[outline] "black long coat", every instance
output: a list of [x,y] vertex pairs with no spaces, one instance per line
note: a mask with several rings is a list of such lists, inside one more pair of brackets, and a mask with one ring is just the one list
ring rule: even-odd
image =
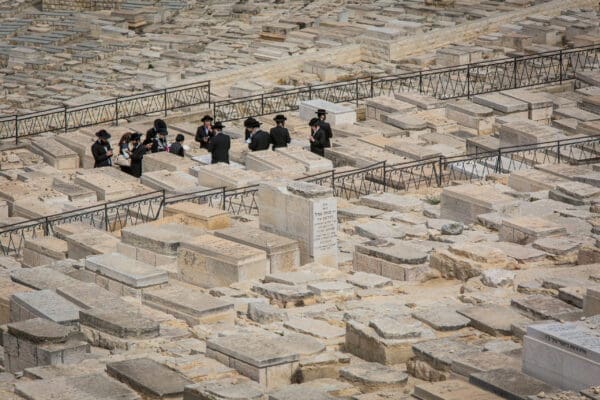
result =
[[311,135],[314,139],[314,141],[310,143],[310,151],[323,157],[324,157],[324,150],[326,147],[330,147],[328,137],[327,139],[327,134],[323,129],[319,128],[317,131],[312,133]]
[[329,123],[321,120],[320,122],[319,120],[319,126],[326,132],[328,140],[333,137],[331,127]]
[[280,147],[286,147],[291,141],[290,135],[288,129],[278,126],[271,129],[269,134],[272,144],[273,151],[274,149]]
[[94,168],[111,166],[112,164],[111,156],[107,156],[107,152],[112,149],[108,142],[103,143],[98,140],[92,145],[91,150],[95,161]]
[[143,157],[147,150],[144,145],[138,143],[132,151],[131,157],[130,172],[132,176],[139,177],[142,175],[142,163]]
[[213,131],[211,129],[207,128],[203,125],[198,127],[196,133],[195,137],[195,141],[200,143],[200,147],[203,148],[208,148],[208,141],[204,141],[205,137],[206,138],[210,139],[213,135]]
[[210,141],[208,145],[208,151],[212,153],[212,158],[211,163],[214,164],[220,162],[229,163],[229,153],[230,145],[231,141],[229,136],[222,133],[218,133],[213,136]]
[[270,147],[271,139],[268,133],[263,131],[257,131],[252,137],[249,145],[249,149],[253,151],[266,150]]

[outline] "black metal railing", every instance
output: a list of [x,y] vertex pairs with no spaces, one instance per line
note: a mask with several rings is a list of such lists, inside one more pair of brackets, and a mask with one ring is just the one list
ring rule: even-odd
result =
[[0,117],[0,139],[7,139],[14,138],[16,143],[22,138],[52,131],[67,131],[89,126],[106,123],[113,123],[117,125],[120,119],[128,118],[162,112],[166,116],[168,111],[201,104],[209,105],[211,95],[210,80],[196,83],[167,88],[133,95],[104,100],[79,106],[56,108],[44,111],[6,117]]
[[572,49],[546,52],[532,55],[476,63],[389,76],[360,78],[333,83],[302,87],[233,99],[218,101],[212,104],[214,114],[218,120],[227,121],[297,110],[301,101],[320,99],[335,103],[358,101],[363,99],[412,91],[431,96],[443,100],[505,90],[559,82],[574,79],[576,72],[600,69],[600,44]]

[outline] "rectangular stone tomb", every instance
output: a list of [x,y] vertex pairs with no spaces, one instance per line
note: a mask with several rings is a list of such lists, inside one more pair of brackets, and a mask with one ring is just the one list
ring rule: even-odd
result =
[[493,212],[498,212],[507,215],[514,215],[518,210],[518,201],[512,197],[501,193],[492,186],[488,185],[482,185],[467,184],[444,188],[441,197],[441,218],[448,219],[465,223],[470,223],[477,222],[477,215]]
[[289,146],[288,147],[276,149],[276,153],[283,155],[289,161],[285,161],[283,165],[286,166],[290,164],[297,163],[303,166],[304,170],[309,173],[314,173],[320,171],[328,171],[334,169],[331,160],[321,157],[309,151],[299,147]]
[[[117,283],[133,288],[138,289],[165,284],[168,282],[167,272],[156,268],[150,265],[134,259],[125,256],[119,253],[110,253],[86,257],[85,264],[87,269],[94,272],[99,275]],[[108,283],[107,287],[110,291],[112,283]]]
[[491,108],[486,107],[464,100],[446,104],[446,117],[457,122],[461,125],[474,130],[475,130],[478,135],[491,134],[493,129],[494,116]]
[[44,290],[21,293],[16,293],[11,296],[10,309],[11,321],[21,321],[38,317],[45,318],[57,323],[65,325],[74,325],[78,322],[79,316],[79,308],[51,290],[45,289]]
[[493,109],[496,115],[508,115],[520,117],[527,119],[528,117],[528,107],[527,103],[505,95],[501,93],[497,92],[474,96],[473,98],[473,102],[480,105]]
[[514,242],[512,243],[527,244],[532,243],[538,239],[553,236],[562,236],[567,234],[565,227],[539,217],[520,216],[504,219],[500,228],[499,235],[501,241]]
[[363,245],[356,245],[353,260],[353,270],[365,272],[380,275],[392,279],[406,281],[419,280],[427,268],[426,262],[428,257],[425,249],[414,245],[410,245],[400,242],[389,242],[380,246],[367,244]]
[[557,184],[567,182],[567,180],[536,169],[525,169],[523,170],[511,172],[508,178],[508,185],[515,190],[521,192],[533,192],[545,190],[550,190],[555,188]]
[[524,338],[523,351],[523,371],[528,374],[556,387],[566,390],[582,390],[598,384],[600,375],[600,342],[598,338],[598,332],[588,327],[583,323],[551,323],[530,325]]
[[[201,228],[175,223],[158,224],[156,223],[148,223],[125,228],[121,232],[121,239],[124,244],[147,250],[154,253],[169,256],[176,256],[179,248],[182,242],[199,236],[205,234],[205,230]],[[144,257],[136,257],[140,260]]]
[[[254,151],[256,152],[251,152],[246,155],[246,169],[259,172],[264,171],[285,171],[297,173],[301,173],[306,171],[305,166],[302,164],[286,157],[280,152],[274,151]],[[322,158],[317,156],[320,160]]]
[[558,129],[530,120],[524,120],[522,121],[516,121],[501,125],[499,129],[500,145],[503,147],[517,146],[548,142],[567,138]]
[[409,113],[418,111],[416,105],[410,103],[405,101],[388,96],[379,96],[365,100],[367,118],[383,121],[387,115],[395,113]]
[[583,308],[585,316],[592,316],[600,314],[600,288],[587,288],[583,303]]
[[301,101],[299,105],[299,116],[301,120],[309,121],[311,118],[316,117],[316,111],[319,109],[325,109],[327,112],[327,122],[329,122],[331,126],[350,125],[354,124],[356,121],[356,111],[348,107],[326,101],[319,99],[315,99],[315,100]]
[[523,400],[528,400],[531,396],[536,395],[542,392],[549,394],[557,390],[556,388],[530,376],[513,369],[505,368],[492,370],[483,372],[475,373],[470,376],[469,382],[481,388],[496,394],[506,399]]
[[98,200],[114,200],[131,196],[130,187],[124,182],[100,171],[93,170],[95,171],[93,173],[79,174],[75,176],[74,183],[78,185],[91,190],[96,193]]
[[188,193],[205,189],[198,184],[197,178],[183,171],[179,171],[157,170],[158,171],[147,172],[142,175],[140,179],[141,183],[155,190],[164,190],[171,194],[177,194]]
[[44,138],[40,137],[32,140],[31,145],[31,151],[42,156],[45,162],[57,169],[62,170],[67,170],[79,168],[80,161],[77,153],[52,138]]
[[300,182],[291,182],[287,184],[283,182],[260,184],[258,195],[259,218],[260,228],[298,241],[300,248],[300,262],[304,264],[315,261],[328,266],[337,267],[337,204],[330,189],[315,184]]
[[68,196],[69,201],[93,202],[97,200],[97,193],[89,189],[69,182],[58,178],[54,178],[52,185],[53,189]]
[[159,310],[165,312],[185,321],[192,326],[200,324],[217,323],[226,323],[233,324],[235,315],[234,306],[233,304],[209,295],[176,286],[144,291],[142,298],[142,303],[148,306]]
[[155,361],[148,358],[138,358],[117,362],[107,363],[106,370],[108,375],[124,382],[137,391],[154,398],[168,399],[183,395],[184,387],[194,383],[180,374]]
[[266,275],[267,265],[266,253],[255,248],[210,235],[204,235],[182,243],[178,251],[177,262],[179,272],[183,281],[207,288],[222,286],[228,286],[236,282],[262,278]]
[[94,164],[94,159],[91,151],[91,147],[95,140],[86,135],[76,132],[69,132],[71,133],[56,136],[55,140],[75,152],[79,157],[80,163],[79,167],[87,169],[93,168]]
[[177,215],[181,216],[184,222],[188,225],[203,228],[208,230],[223,229],[231,226],[231,220],[228,212],[218,208],[209,206],[205,204],[199,204],[192,202],[179,202],[181,203],[170,204],[165,207],[163,216],[166,217]]
[[526,103],[528,107],[528,119],[547,124],[550,122],[553,111],[553,103],[550,97],[540,93],[536,93],[526,89],[517,89],[501,92],[505,95],[511,97]]
[[49,264],[57,260],[67,259],[68,246],[66,242],[52,236],[48,236],[34,239],[26,239],[24,243],[23,254],[23,265],[26,267],[36,267]]
[[114,252],[116,251],[119,240],[114,236],[106,232],[99,231],[97,232],[90,232],[76,233],[65,238],[66,243],[67,241],[69,258],[74,259],[82,259],[89,255],[93,255]]
[[262,333],[247,333],[209,339],[206,345],[206,355],[236,370],[240,373],[259,383],[264,388],[269,390],[290,384],[292,376],[298,367],[301,355],[310,355],[322,352],[326,347],[313,338],[299,334],[291,334],[284,336]]
[[89,350],[89,345],[85,342],[78,339],[78,335],[74,333],[72,329],[42,318],[36,318],[8,324],[7,329],[3,334],[4,362],[3,366],[10,372],[15,373],[31,367],[49,365],[74,364],[82,362]]
[[180,157],[174,154],[167,152],[159,152],[155,153],[149,153],[144,156],[142,166],[142,173],[145,174],[149,172],[163,170],[172,171],[180,171],[187,172],[192,167],[197,166],[196,162],[189,159]]
[[267,265],[267,273],[273,273],[287,271],[300,265],[300,254],[298,242],[294,240],[272,233],[261,230],[257,228],[247,227],[234,227],[215,231],[216,236],[258,249],[266,252],[268,260]]
[[201,186],[212,188],[218,188],[225,187],[230,189],[248,186],[258,184],[261,180],[260,176],[253,172],[231,166],[230,164],[220,163],[202,166],[196,169],[198,176],[198,181]]

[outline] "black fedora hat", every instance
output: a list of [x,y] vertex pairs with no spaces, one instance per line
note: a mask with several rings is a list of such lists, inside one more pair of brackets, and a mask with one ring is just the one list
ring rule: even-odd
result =
[[316,126],[318,126],[320,122],[321,121],[317,118],[312,118],[309,123],[308,125],[311,127]]
[[157,133],[159,134],[168,135],[167,126],[166,122],[164,120],[160,119],[156,119],[154,122],[154,127]]
[[226,127],[219,121],[215,122],[212,126],[213,129],[221,129],[221,130]]
[[249,128],[253,125],[254,121],[257,121],[252,117],[248,117],[244,122],[244,127]]
[[286,121],[287,119],[284,115],[280,114],[278,115],[277,115],[272,119],[275,121]]
[[209,121],[213,121],[213,117],[209,115],[205,115],[201,120],[201,122]]
[[326,115],[327,113],[328,112],[324,109],[318,109],[315,113],[318,115]]
[[141,135],[140,134],[136,132],[137,133],[133,133],[130,137],[130,140],[135,141],[139,141],[141,139]]
[[96,133],[96,136],[101,139],[107,140],[111,138],[111,136],[106,130],[102,129]]

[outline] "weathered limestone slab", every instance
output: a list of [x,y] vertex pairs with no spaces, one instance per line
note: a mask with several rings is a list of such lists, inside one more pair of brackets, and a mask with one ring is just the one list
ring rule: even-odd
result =
[[394,194],[385,192],[383,193],[361,196],[360,201],[362,205],[387,211],[410,212],[420,212],[423,208],[423,202],[416,196]]
[[456,102],[451,102],[446,104],[446,117],[457,122],[465,127],[473,129],[480,135],[488,134],[492,133],[494,118],[492,109],[465,100],[461,100]]
[[160,254],[171,256],[175,256],[182,242],[206,234],[204,229],[177,223],[168,223],[164,224],[148,223],[125,228],[121,230],[121,238],[123,243]]
[[499,395],[504,398],[528,400],[529,396],[539,394],[540,392],[551,393],[557,389],[543,382],[513,369],[506,369],[502,368],[494,370],[472,374],[470,377],[469,382],[481,388]]
[[541,143],[558,140],[567,138],[559,130],[537,122],[529,120],[523,120],[504,124],[499,127],[500,147],[505,147],[525,145]]
[[157,171],[146,172],[141,176],[140,181],[143,184],[155,190],[164,190],[170,194],[180,194],[193,192],[207,189],[198,184],[197,178],[185,172],[181,171],[155,170]]
[[413,351],[417,360],[424,361],[432,367],[442,371],[449,371],[455,359],[461,356],[475,352],[477,353],[481,352],[481,347],[475,344],[466,342],[454,337],[446,337],[444,338],[436,339],[419,342],[413,345]]
[[305,172],[314,173],[321,171],[328,171],[333,169],[333,163],[328,159],[319,156],[302,148],[295,146],[287,146],[289,147],[277,148],[275,152],[287,157],[288,161],[283,164],[285,170],[289,170],[289,166],[297,163],[303,166]]
[[458,310],[458,313],[468,318],[472,326],[480,330],[493,336],[508,335],[512,334],[511,326],[514,324],[528,323],[530,320],[510,307],[491,305],[485,305],[483,306],[477,306],[465,309]]
[[206,205],[189,202],[179,202],[181,203],[170,204],[165,207],[163,216],[167,217],[175,215],[181,215],[186,224],[210,230],[221,229],[227,228],[231,225],[231,221],[229,217],[229,213],[223,210]]
[[441,156],[443,154],[441,152],[431,147],[417,144],[408,143],[402,140],[395,139],[391,141],[391,143],[385,146],[386,150],[391,152],[408,158],[414,160],[421,160],[428,159]]
[[300,253],[297,241],[278,235],[255,228],[243,227],[228,228],[215,231],[216,236],[258,249],[265,252],[268,260],[267,273],[274,273],[288,271],[300,265]]
[[177,265],[183,281],[206,288],[224,286],[228,286],[232,283],[262,278],[266,275],[267,269],[266,253],[261,250],[228,240],[210,235],[203,235],[194,239],[183,242],[178,251]]
[[525,89],[517,89],[513,90],[505,91],[501,93],[526,103],[528,107],[528,118],[531,120],[538,121],[545,124],[549,123],[551,119],[553,111],[553,105],[552,101],[548,96]]
[[[248,333],[208,339],[206,352],[207,356],[215,359],[235,369],[242,374],[259,383],[263,388],[270,390],[290,384],[291,378],[297,367],[301,356],[317,354],[324,350],[324,345],[315,339],[301,334],[292,334],[284,336],[269,334],[262,334]],[[295,343],[294,347],[289,345]]]
[[315,303],[315,293],[307,288],[305,285],[291,285],[272,282],[259,285],[253,285],[252,290],[270,299],[272,303],[276,304],[284,308],[309,305]]
[[98,200],[105,200],[109,201],[127,197],[132,195],[130,188],[127,184],[122,181],[100,171],[94,171],[93,173],[77,174],[74,179],[74,183],[78,185],[91,190],[96,193]]
[[94,139],[88,136],[78,132],[70,132],[67,134],[63,134],[55,136],[54,139],[77,154],[80,162],[79,167],[87,169],[93,168],[94,164],[94,159],[91,151],[91,147],[94,143]]
[[248,304],[248,318],[252,320],[261,324],[267,324],[272,323],[278,321],[284,321],[288,320],[288,316],[287,311],[271,305],[267,303],[262,303],[256,302]]
[[498,92],[496,92],[473,96],[473,102],[493,109],[496,115],[508,115],[525,118],[528,118],[528,106],[526,103]]
[[537,164],[535,168],[562,178],[575,181],[589,184],[593,186],[600,187],[600,180],[597,171],[595,171],[591,165],[580,165],[558,164]]
[[549,191],[549,198],[555,200],[574,205],[586,205],[600,199],[600,188],[594,186],[583,182],[566,181],[557,183],[556,188]]
[[11,279],[15,282],[36,290],[51,289],[55,289],[62,286],[77,284],[79,281],[71,277],[53,269],[46,267],[37,267],[29,269],[28,268],[18,269],[11,272]]
[[108,363],[106,367],[108,375],[113,377],[118,380],[127,384],[135,390],[144,394],[162,399],[169,398],[183,394],[185,386],[194,382],[184,377],[178,373],[155,361],[147,358],[138,358],[116,362]]
[[363,289],[380,288],[386,287],[392,285],[392,281],[389,279],[376,274],[367,273],[361,272],[356,272],[347,279],[347,282],[353,285]]
[[289,330],[314,337],[329,346],[343,344],[345,336],[345,329],[330,324],[324,321],[308,318],[294,318],[284,322],[283,326]]
[[382,121],[390,114],[397,113],[407,113],[414,112],[417,110],[416,106],[401,99],[396,99],[390,96],[378,96],[365,100],[367,118],[372,119],[376,119]]
[[163,170],[172,171],[170,172],[178,171],[187,172],[190,168],[198,165],[196,162],[189,159],[180,157],[174,154],[167,152],[159,152],[155,153],[148,153],[144,156],[142,166],[142,174],[155,171]]
[[19,322],[8,324],[7,329],[3,334],[4,366],[10,372],[19,372],[27,368],[45,365],[71,364],[81,362],[89,351],[89,345],[77,339],[72,330],[49,320],[40,318],[35,318]]
[[99,308],[114,309],[121,308],[125,309],[130,307],[130,304],[122,300],[120,296],[101,287],[94,283],[89,283],[77,281],[78,282],[62,286],[56,288],[56,293],[75,305],[81,309]]
[[591,316],[595,315],[600,314],[600,290],[593,288],[587,288],[586,293],[584,300],[583,308],[585,316]]
[[578,308],[571,305],[554,297],[542,295],[532,295],[525,297],[513,298],[510,304],[536,319],[552,319],[560,321],[573,321],[578,319],[583,316],[583,312]]
[[216,188],[225,187],[229,189],[244,187],[260,183],[261,180],[258,174],[248,171],[223,163],[219,163],[202,166],[196,169],[198,173],[198,181],[201,186],[212,188]]
[[566,228],[545,219],[537,217],[521,216],[504,219],[501,226],[499,234],[500,240],[522,244],[527,244],[532,243],[541,238],[567,235]]
[[415,115],[411,114],[398,113],[394,113],[386,116],[384,121],[388,124],[409,132],[418,131],[422,131],[427,128],[427,124],[425,120]]
[[10,322],[10,299],[13,294],[24,292],[28,292],[31,290],[30,288],[20,284],[12,281],[6,277],[0,277],[0,324],[5,324]]
[[126,257],[119,253],[110,253],[97,255],[87,257],[85,263],[87,269],[110,279],[131,287],[138,289],[164,284],[168,282],[167,272],[156,268],[140,261]]
[[21,293],[16,293],[11,297],[10,308],[11,321],[21,321],[38,317],[44,318],[63,325],[75,325],[79,319],[79,308],[54,292],[45,288],[44,290]]
[[426,270],[423,266],[428,256],[424,248],[399,242],[386,242],[378,244],[375,243],[355,246],[353,261],[353,270],[365,272],[379,275],[396,280],[419,280]]
[[302,182],[275,182],[260,185],[258,196],[259,218],[260,228],[270,232],[285,236],[298,241],[300,249],[300,263],[304,264],[315,261],[327,266],[337,267],[337,205],[330,189],[314,184]]
[[123,384],[107,376],[103,373],[97,373],[72,377],[59,377],[52,379],[47,379],[19,382],[15,389],[15,392],[26,399],[41,400],[50,400],[54,399],[69,400],[93,400],[117,398],[120,400],[140,400],[141,398],[137,393]]
[[62,170],[70,170],[79,168],[79,156],[73,151],[52,138],[37,137],[37,138],[32,139],[30,147],[31,151],[43,157],[45,162],[57,169]]
[[344,106],[326,101],[325,100],[315,99],[316,100],[301,101],[299,105],[299,118],[303,120],[307,121],[316,116],[316,111],[319,109],[325,109],[327,112],[327,121],[331,126],[350,125],[354,124],[356,121],[356,111]]
[[239,379],[227,379],[204,382],[198,384],[186,386],[184,392],[184,400],[204,400],[208,399],[215,400],[239,400],[243,399],[254,400],[264,400],[264,389],[258,384],[252,381],[238,378]]
[[455,309],[447,307],[443,308],[432,307],[422,311],[416,312],[412,314],[413,318],[423,322],[438,331],[448,331],[457,330],[466,327],[471,320],[459,314]]
[[444,107],[445,103],[437,98],[416,92],[402,92],[394,94],[396,99],[416,106],[420,109],[424,110],[428,110],[440,108]]
[[209,295],[194,291],[178,286],[173,286],[164,288],[147,290],[142,295],[142,303],[151,307],[170,314],[180,319],[184,319],[189,325],[193,325],[213,323],[233,323],[235,315],[233,304],[214,297]]
[[[159,327],[158,323],[143,316],[136,312],[120,309],[113,310],[105,309],[94,308],[80,311],[80,321],[82,328],[82,332],[87,335],[84,327],[91,328],[96,331],[103,332],[118,338],[145,339],[149,339],[158,336],[159,332]],[[98,343],[102,338],[98,337],[94,342]]]
[[100,231],[98,232],[89,232],[77,233],[68,236],[64,239],[67,242],[69,258],[77,260],[84,258],[89,255],[111,253],[117,250],[117,244],[120,240],[109,233]]
[[340,377],[361,388],[363,392],[368,392],[389,389],[397,389],[407,383],[409,376],[405,373],[389,367],[375,363],[364,363],[345,367],[340,369]]
[[582,390],[597,384],[597,378],[600,373],[600,345],[597,340],[597,332],[582,323],[548,323],[529,326],[527,330],[527,334],[524,338],[523,355],[523,371],[530,375],[554,386],[567,390]]
[[439,271],[444,278],[454,278],[464,280],[480,275],[484,270],[493,269],[501,269],[510,267],[514,267],[510,258],[494,244],[472,243],[464,243],[453,245],[446,249],[436,249],[432,252],[430,260],[430,266]]
[[476,222],[477,215],[489,213],[494,211],[509,215],[516,213],[518,209],[518,201],[512,197],[501,193],[492,186],[488,185],[482,185],[467,184],[444,188],[441,197],[441,218],[448,219],[465,223],[471,223]]
[[427,383],[420,383],[415,386],[414,392],[414,396],[422,400],[462,400],[467,399],[490,400],[500,400],[500,397],[490,392],[486,391],[466,382],[459,380],[448,380],[444,381]]
[[558,183],[568,182],[566,179],[560,178],[539,170],[531,168],[533,169],[527,169],[511,172],[508,178],[508,185],[513,189],[520,192],[534,192],[544,190],[550,190],[555,188]]
[[[473,352],[461,355],[454,359],[451,368],[452,372],[468,378],[472,373],[483,372],[495,369],[499,366],[506,368],[513,368],[516,370],[521,370],[521,364],[518,358],[497,352],[491,351],[485,351],[478,353]],[[515,342],[507,341],[511,343]]]
[[[256,151],[246,154],[245,163],[247,169],[253,171],[261,172],[262,171],[284,171],[296,173],[302,173],[306,171],[305,166],[298,162],[287,157],[278,151]],[[323,158],[316,156],[321,161]]]
[[66,242],[52,236],[48,236],[34,239],[27,239],[24,241],[23,256],[23,265],[26,267],[35,267],[52,263],[57,260],[66,259],[67,255],[68,247]]

